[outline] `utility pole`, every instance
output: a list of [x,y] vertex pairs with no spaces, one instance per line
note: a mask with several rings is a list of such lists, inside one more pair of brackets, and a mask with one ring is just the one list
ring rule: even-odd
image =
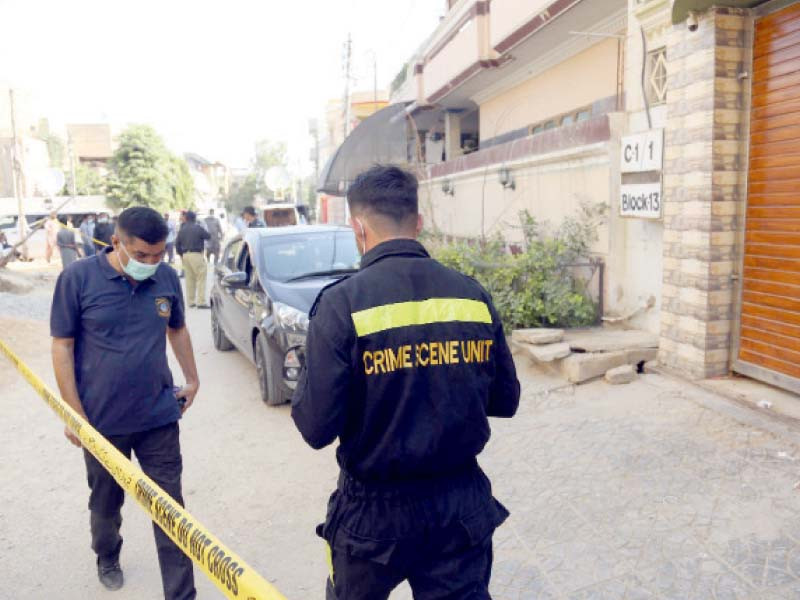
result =
[[76,174],[75,159],[73,149],[73,143],[72,136],[68,133],[68,158],[70,163],[71,179],[71,193],[73,202],[77,194],[76,193]]
[[[18,155],[18,144],[16,128],[15,101],[13,89],[9,89],[10,105],[10,116],[12,132],[12,151],[11,155],[12,163],[12,186],[14,194],[17,200],[18,210],[18,219],[19,239],[24,241],[26,234],[26,227],[27,223],[24,212],[22,192],[22,182],[21,164]],[[29,257],[27,243],[22,244],[22,253],[25,258]]]
[[344,104],[344,125],[343,130],[345,140],[350,132],[351,111],[350,92],[351,68],[352,44],[351,35],[349,33],[345,47],[345,81]]
[[377,58],[376,54],[374,50],[372,50],[373,64],[373,112],[377,112],[378,99],[377,90]]

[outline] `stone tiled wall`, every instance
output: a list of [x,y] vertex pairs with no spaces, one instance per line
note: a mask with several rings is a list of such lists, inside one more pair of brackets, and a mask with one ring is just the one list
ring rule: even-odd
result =
[[696,378],[709,377],[728,373],[736,293],[734,276],[738,263],[737,253],[746,197],[747,107],[750,79],[739,75],[750,69],[752,19],[746,10],[715,8],[702,15],[697,31],[692,32],[683,24],[676,25],[669,33],[667,47],[668,73],[667,113],[668,119],[665,135],[664,192],[664,241],[661,339],[659,361],[667,367]]

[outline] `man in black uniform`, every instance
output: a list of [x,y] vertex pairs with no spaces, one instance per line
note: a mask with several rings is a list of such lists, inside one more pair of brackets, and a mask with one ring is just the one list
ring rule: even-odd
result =
[[97,252],[101,252],[106,248],[112,246],[111,237],[114,233],[115,227],[110,221],[108,212],[101,212],[98,217],[94,232],[94,242]]
[[317,450],[340,438],[337,458],[341,471],[337,488],[329,500],[326,522],[317,529],[331,550],[331,574],[327,586],[327,600],[383,600],[401,582],[408,579],[416,600],[446,600],[487,599],[492,560],[492,533],[509,514],[492,496],[491,485],[475,459],[490,438],[489,416],[512,417],[519,403],[519,384],[500,321],[487,292],[473,280],[432,260],[416,238],[421,228],[416,177],[396,167],[376,166],[359,176],[348,191],[351,222],[363,256],[359,272],[324,289],[311,310],[305,365],[293,400],[292,417],[306,441]]
[[242,212],[242,217],[246,224],[248,228],[262,228],[266,227],[264,221],[257,216],[257,212],[253,206],[246,206]]

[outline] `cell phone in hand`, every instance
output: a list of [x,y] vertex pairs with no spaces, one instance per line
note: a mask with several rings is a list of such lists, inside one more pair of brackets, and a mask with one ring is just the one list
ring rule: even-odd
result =
[[186,401],[186,397],[177,397],[177,394],[182,390],[182,386],[173,386],[173,393],[175,394],[177,402],[182,410],[185,405]]

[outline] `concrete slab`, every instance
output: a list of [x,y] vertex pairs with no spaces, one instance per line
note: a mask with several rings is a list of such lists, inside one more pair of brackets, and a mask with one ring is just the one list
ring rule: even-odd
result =
[[622,350],[643,349],[651,349],[658,348],[659,341],[657,335],[641,330],[620,330],[604,328],[592,328],[590,329],[575,329],[565,331],[564,342],[568,343],[573,351],[584,352],[613,352]]
[[514,342],[525,344],[533,344],[535,345],[556,343],[562,341],[565,333],[563,329],[541,328],[530,328],[528,329],[514,330],[512,333],[512,338]]
[[602,376],[610,369],[628,364],[628,351],[621,350],[614,352],[580,353],[574,353],[562,360],[561,365],[562,374],[570,383],[581,383]]
[[624,365],[611,369],[605,373],[605,378],[606,382],[616,385],[621,384],[628,384],[635,380],[636,376],[636,372],[631,365]]
[[558,359],[564,358],[570,355],[571,351],[569,345],[565,343],[552,343],[554,344],[534,345],[526,344],[528,353],[536,362],[543,363],[548,363]]

